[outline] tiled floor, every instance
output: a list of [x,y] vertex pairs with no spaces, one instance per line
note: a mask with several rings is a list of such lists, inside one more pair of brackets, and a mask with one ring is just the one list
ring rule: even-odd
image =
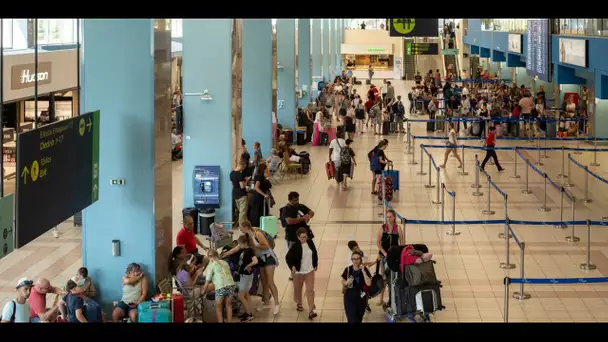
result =
[[[304,147],[311,155],[312,171],[301,179],[288,177],[272,188],[278,203],[273,212],[285,202],[288,191],[299,191],[301,201],[315,211],[316,215],[312,223],[320,256],[320,264],[315,289],[320,322],[345,322],[339,277],[349,255],[346,243],[352,239],[357,240],[369,256],[377,253],[375,237],[379,225],[367,223],[379,219],[382,207],[370,193],[371,181],[366,154],[382,137],[367,133],[355,139],[354,147],[359,165],[348,191],[339,191],[335,182],[327,180],[323,166],[327,157],[327,147]],[[504,272],[498,265],[505,259],[505,241],[496,237],[504,228],[498,225],[456,226],[463,234],[454,237],[444,234],[451,227],[445,226],[407,224],[407,242],[423,242],[433,251],[438,276],[443,283],[442,296],[446,310],[436,314],[434,320],[438,322],[495,322],[503,320],[504,296],[503,277],[519,277],[520,258],[516,243],[511,242],[511,260],[518,268]],[[587,277],[608,275],[608,231],[603,227],[592,227],[591,259],[599,268],[594,271],[580,271],[579,264],[585,262],[586,231],[584,227],[576,227],[581,242],[571,245],[564,240],[571,230],[557,230],[550,226],[513,226],[516,236],[526,243],[525,269],[527,277]],[[602,285],[526,286],[532,298],[525,301],[510,300],[509,321],[514,322],[585,322],[608,321],[608,286]],[[0,306],[13,295],[13,285],[20,276],[45,277],[60,285],[80,267],[80,231],[67,222],[60,229],[64,234],[56,240],[49,233],[0,261]],[[538,212],[544,197],[542,179],[530,171],[530,195],[522,195],[524,164],[518,159],[517,170],[522,178],[512,179],[514,160],[512,152],[498,152],[500,161],[508,171],[499,174],[493,165],[486,168],[499,187],[509,195],[508,211],[511,219],[542,220],[559,220],[559,192],[548,186],[547,204],[552,210],[547,213]],[[400,172],[401,190],[396,192],[392,204],[404,217],[435,220],[440,218],[439,206],[431,203],[437,191],[423,187],[429,176],[415,175],[421,165],[409,165],[412,156],[404,153],[404,134],[388,136],[390,143],[386,153]],[[448,189],[456,192],[456,220],[504,219],[503,204],[496,192],[491,190],[492,209],[497,213],[490,217],[481,213],[487,204],[487,182],[481,177],[483,197],[472,197],[474,151],[466,150],[465,159],[468,176],[460,176],[455,159],[451,158],[441,176]],[[281,313],[274,318],[268,309],[256,315],[256,321],[307,322],[307,317],[295,310],[287,268],[281,265],[275,273],[281,299]],[[608,196],[604,193],[606,185],[590,178],[593,203],[576,203],[576,219],[601,220],[607,213]],[[174,235],[181,225],[181,163],[176,163],[174,173]],[[561,166],[561,152],[552,150],[541,169],[557,182]],[[583,198],[584,173],[579,169],[572,167],[573,194],[578,198]],[[383,313],[373,300],[372,313],[366,316],[365,321],[386,321]],[[599,154],[600,167],[591,168],[601,175],[608,176],[608,159]],[[396,92],[407,99],[406,83],[395,81]],[[413,123],[414,135],[427,135],[423,123]],[[573,156],[584,164],[589,164],[594,157],[591,153]],[[442,163],[444,150],[431,149],[432,156]],[[451,219],[451,200],[446,196],[446,219]],[[278,240],[276,251],[282,257],[285,253],[285,244]],[[564,218],[570,220],[570,203],[566,200]],[[537,153],[523,153],[536,162]],[[421,143],[438,144],[442,142],[428,140]],[[499,146],[516,144],[500,141]],[[420,154],[417,146],[415,158],[419,161]],[[523,141],[518,144],[529,146],[533,144]],[[562,146],[550,141],[547,146]],[[473,146],[479,142],[467,141]],[[510,292],[518,290],[513,285]]]

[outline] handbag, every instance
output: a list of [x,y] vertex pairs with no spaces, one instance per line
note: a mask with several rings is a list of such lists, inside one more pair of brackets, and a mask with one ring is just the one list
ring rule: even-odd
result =
[[372,278],[371,281],[371,285],[365,289],[366,294],[371,298],[373,298],[380,294],[384,288],[386,284],[384,278],[379,274],[380,264],[380,259],[378,259],[376,265],[376,270],[375,274]]
[[[345,294],[348,287],[347,286],[343,286],[342,289],[342,294]],[[347,281],[350,275],[350,267],[351,266],[347,267]]]

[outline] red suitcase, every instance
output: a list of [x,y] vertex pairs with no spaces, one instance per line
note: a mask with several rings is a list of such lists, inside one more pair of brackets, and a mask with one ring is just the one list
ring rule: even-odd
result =
[[330,161],[325,164],[325,166],[328,179],[331,179],[335,177],[335,165],[333,161]]
[[185,322],[184,301],[183,295],[179,294],[172,294],[171,299],[171,308],[173,316],[173,322],[176,323],[183,323]]
[[[388,201],[392,201],[393,197],[393,178],[389,176],[385,176],[384,179],[384,184],[386,196],[386,200]],[[376,183],[377,185],[378,199],[382,201],[383,200],[382,191],[382,181],[383,177],[379,175],[378,174]]]

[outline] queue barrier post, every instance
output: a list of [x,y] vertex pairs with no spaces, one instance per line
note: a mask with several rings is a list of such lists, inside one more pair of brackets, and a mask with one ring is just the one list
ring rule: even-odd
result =
[[386,190],[385,187],[385,176],[384,171],[382,171],[381,176],[381,183],[382,181],[381,187],[382,197],[383,211],[382,216],[383,214],[383,224],[387,225],[387,214],[386,216],[387,210]]
[[[520,248],[520,277],[521,279],[525,279],[525,243],[521,241]],[[525,300],[531,298],[530,294],[524,292],[524,283],[523,280],[520,284],[520,288],[519,292],[514,292],[513,294],[513,298],[519,300]]]
[[521,190],[521,193],[524,194],[531,194],[532,192],[529,188],[529,167],[528,163],[525,163],[525,178],[524,176],[525,184],[525,188]]
[[[564,222],[564,199],[565,189],[562,185],[562,187],[560,187],[560,222]],[[567,227],[567,225],[563,223],[561,223],[554,225],[554,228],[557,229],[566,229]]]
[[600,165],[597,160],[597,137],[594,137],[594,161],[589,165],[592,166],[600,166]]
[[510,177],[514,179],[519,179],[520,177],[517,173],[517,162],[518,158],[517,153],[517,145],[514,149],[514,172],[513,176]]
[[461,170],[460,175],[465,176],[467,176],[469,173],[465,171],[465,148],[463,144],[462,149],[462,172]]
[[543,151],[542,158],[547,159],[549,159],[549,156],[547,154],[547,141],[548,140],[544,139],[544,149]]
[[[569,179],[568,180],[562,179],[563,186],[567,188],[574,187],[574,184],[571,182],[573,177],[571,176],[567,178]],[[572,175],[571,166],[571,155],[570,153],[568,154],[567,171],[568,175]]]
[[[508,220],[508,197],[506,193],[504,196],[505,218],[505,221]],[[506,233],[502,232],[498,234],[498,238],[503,239],[505,238],[505,234]],[[508,233],[508,238],[512,238],[512,235],[509,230]]]
[[437,176],[436,183],[437,184],[436,191],[436,199],[431,202],[434,204],[441,204],[444,202],[439,198],[441,197],[440,194],[441,191],[440,186],[441,181],[440,176],[441,170],[438,166],[436,169],[436,178]]
[[509,277],[505,277],[504,280],[504,308],[503,313],[504,323],[508,323],[509,307],[509,286],[511,282]]
[[441,221],[444,222],[445,220],[445,203],[444,199],[445,189],[445,184],[443,183],[441,183],[441,189],[442,187],[441,194]]
[[424,172],[423,167],[424,154],[424,150],[422,147],[420,150],[420,171],[416,173],[418,174],[416,175],[421,175],[423,176],[427,174],[427,173]]
[[584,183],[585,181],[584,188],[584,196],[585,196],[582,200],[581,198],[581,202],[586,203],[591,203],[594,201],[590,198],[589,193],[589,171],[587,166],[584,167],[585,175],[584,179],[585,177]]
[[455,214],[456,216],[456,192],[453,192],[452,201],[452,219],[453,223],[451,225],[451,230],[445,233],[448,235],[453,236],[457,236],[461,234],[461,232],[460,231],[456,231],[456,225],[455,223],[456,219]]
[[565,173],[565,148],[563,145],[561,148],[561,173],[557,176],[563,179],[566,178],[568,178],[568,174]]
[[[577,150],[573,152],[575,153],[573,154],[575,154],[579,155],[583,153],[582,151]],[[576,149],[580,148],[580,140],[577,140],[576,148],[578,148]]]
[[475,176],[475,183],[470,186],[476,190],[472,193],[473,196],[478,197],[483,195],[484,194],[478,190],[482,187],[479,183],[480,169],[480,163],[478,159],[478,155],[476,153],[475,156],[476,165]]
[[[505,239],[506,257],[506,258],[505,262],[501,263],[500,266],[501,269],[511,269],[515,268],[515,265],[510,263],[510,243],[509,239]],[[507,218],[504,225],[504,236],[508,236],[509,232],[509,230],[510,220]]]
[[[425,185],[425,188],[433,188],[436,186],[432,184],[432,178],[431,180],[432,174],[432,162],[431,158],[433,158],[429,156],[428,171],[428,184]],[[439,184],[438,185],[439,187]]]
[[547,206],[547,187],[548,177],[546,173],[543,174],[544,182],[544,202],[542,207],[538,208],[538,211],[543,212],[550,212],[551,210],[552,209]]
[[540,142],[540,138],[537,138],[537,143],[536,145],[538,154],[537,158],[537,162],[536,160],[535,165],[540,166],[544,166],[544,165],[541,160],[542,156],[541,155]]
[[412,143],[411,128],[411,124],[408,120],[407,125],[407,133],[406,137],[407,149],[406,154],[413,154],[412,149]]
[[576,199],[573,195],[572,198],[571,205],[571,209],[572,215],[571,213],[572,220],[571,235],[566,237],[565,239],[566,241],[571,243],[575,243],[580,241],[580,238],[575,235],[575,211]]
[[487,179],[488,181],[488,192],[487,199],[488,197],[487,204],[487,209],[482,212],[484,215],[488,215],[490,216],[495,214],[495,211],[491,210],[491,178],[489,175]]
[[404,242],[407,242],[406,238],[406,234],[407,230],[406,227],[407,219],[402,217],[401,222],[403,229],[403,236]]
[[581,264],[580,267],[583,270],[594,270],[598,267],[597,266],[593,264],[591,264],[590,256],[591,236],[591,222],[588,218],[586,221],[587,229],[587,236],[586,257],[586,263]]
[[[415,137],[414,139],[414,143],[412,149],[412,159],[409,161],[408,162],[409,165],[416,165],[417,163],[415,159]],[[423,149],[421,145],[421,153],[423,153]],[[421,161],[422,163],[422,158]]]

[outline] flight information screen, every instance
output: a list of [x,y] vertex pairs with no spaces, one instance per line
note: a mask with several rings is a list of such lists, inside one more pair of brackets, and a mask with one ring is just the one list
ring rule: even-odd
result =
[[526,56],[526,68],[528,76],[535,76],[546,82],[550,82],[551,69],[550,52],[550,44],[549,19],[533,19],[528,21],[527,49]]

